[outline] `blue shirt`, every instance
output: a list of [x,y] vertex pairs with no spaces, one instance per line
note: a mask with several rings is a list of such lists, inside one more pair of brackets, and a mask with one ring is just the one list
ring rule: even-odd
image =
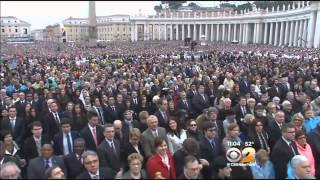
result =
[[271,161],[269,159],[265,164],[264,166],[261,166],[256,163],[253,163],[253,166],[250,167],[253,175],[254,179],[275,179],[275,174],[274,167]]

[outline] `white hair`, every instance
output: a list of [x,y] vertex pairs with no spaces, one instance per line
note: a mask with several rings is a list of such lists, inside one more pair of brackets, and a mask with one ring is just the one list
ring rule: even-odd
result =
[[305,156],[301,155],[295,155],[291,160],[291,165],[293,169],[296,169],[294,168],[302,162],[306,162],[305,161],[309,162],[309,161]]
[[3,177],[4,179],[6,175],[5,174],[7,170],[8,166],[9,168],[10,166],[15,168],[16,172],[18,175],[19,176],[21,172],[20,168],[14,163],[12,162],[7,162],[3,164],[0,166],[0,176],[1,180]]
[[291,104],[291,102],[287,100],[286,100],[282,102],[282,106],[292,105]]

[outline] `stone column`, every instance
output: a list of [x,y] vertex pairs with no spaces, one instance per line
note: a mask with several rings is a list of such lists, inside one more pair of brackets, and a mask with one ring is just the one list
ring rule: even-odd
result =
[[188,24],[188,31],[187,29],[188,33],[188,38],[192,37],[191,36],[190,27],[192,25]]
[[278,26],[278,22],[276,22],[276,26],[274,27],[276,27],[275,31],[274,42],[274,46],[277,46],[278,44],[278,30],[279,32],[278,28],[279,30]]
[[145,22],[144,25],[144,32],[143,39],[146,40],[147,40],[147,26]]
[[257,23],[254,23],[253,34],[253,43],[257,43],[256,42],[257,37],[256,39],[257,34],[256,36],[257,32]]
[[239,28],[239,35],[238,40],[239,38],[239,43],[243,43],[243,24],[240,23],[239,26],[240,30]]
[[214,25],[212,24],[211,24],[211,41],[213,41],[214,37],[213,39],[214,34],[214,30],[213,29]]
[[219,41],[219,24],[216,24],[216,41]]
[[167,41],[167,25],[168,24],[164,23],[164,40]]
[[228,27],[228,37],[227,41],[230,42],[231,36],[231,24],[229,22]]
[[176,26],[176,38],[174,39],[179,40],[179,24],[174,25]]
[[272,44],[273,34],[273,22],[270,22],[270,26],[269,35],[269,44],[271,45]]
[[[198,25],[200,26],[199,29],[199,40],[201,40],[202,30],[202,24]],[[203,14],[201,13],[200,13],[201,15]]]
[[283,31],[284,27],[282,26],[284,26],[284,22],[282,20],[280,28],[280,39],[279,46],[283,45]]
[[264,23],[265,27],[264,25],[264,42],[262,43],[267,44],[267,29],[268,23]]
[[161,31],[162,33],[161,28],[161,24],[159,22],[158,27],[158,39],[161,40]]
[[138,24],[135,24],[135,40],[138,41]]
[[196,31],[196,23],[194,23],[194,27],[193,36],[193,40],[197,40],[196,35],[197,34]]
[[222,27],[222,42],[226,41],[225,40],[225,24],[223,24]]
[[185,24],[182,23],[181,25],[182,27],[182,40],[185,40]]
[[209,38],[208,29],[208,24],[206,22],[205,27],[205,32],[206,40],[207,42]]
[[303,31],[303,20],[299,20],[299,25],[300,23],[299,28],[299,34],[298,32],[299,36],[298,43],[298,47],[301,47],[302,43],[303,34],[302,29]]
[[284,38],[285,38],[284,41],[284,45],[287,45],[288,43],[289,27],[289,23],[290,22],[286,21],[286,24]]
[[249,28],[249,24],[247,24],[249,23],[245,24],[245,42],[247,45],[248,41],[248,36]]
[[173,40],[173,24],[171,24],[170,29],[170,40]]
[[236,36],[236,34],[237,24],[234,24],[233,38],[233,40],[232,41],[237,39]]
[[153,40],[155,40],[155,23],[152,24],[153,27],[152,32],[153,30],[152,34],[153,36]]
[[292,40],[294,32],[293,29],[293,21],[290,21],[290,28],[289,41],[289,46],[291,47],[293,44],[293,40]]
[[307,25],[308,21],[306,18],[304,21],[303,36],[302,36],[304,41],[303,42],[302,48],[303,47],[307,47],[307,41],[306,43],[307,37]]
[[316,11],[312,11],[311,14],[310,19],[308,25],[308,39],[307,43],[308,41],[307,47],[310,48],[313,46],[314,42],[315,27],[316,23]]
[[[315,30],[314,37],[314,41],[313,43],[315,48],[320,48],[320,10],[319,6],[320,8],[320,4],[318,1],[318,8],[317,15],[316,19],[317,19],[315,23],[315,28],[314,32]],[[315,3],[314,1],[313,3]]]
[[298,28],[299,24],[298,21],[295,21],[295,25],[294,38],[294,42],[293,46],[296,47],[297,47],[297,43],[298,33]]

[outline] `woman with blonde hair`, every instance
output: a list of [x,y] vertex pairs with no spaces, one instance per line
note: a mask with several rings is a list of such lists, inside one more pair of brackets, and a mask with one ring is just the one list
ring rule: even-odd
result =
[[143,156],[137,153],[133,153],[129,155],[127,159],[128,159],[129,170],[123,174],[122,178],[125,179],[147,179],[147,174],[145,170],[143,169],[142,168],[143,160],[144,160]]

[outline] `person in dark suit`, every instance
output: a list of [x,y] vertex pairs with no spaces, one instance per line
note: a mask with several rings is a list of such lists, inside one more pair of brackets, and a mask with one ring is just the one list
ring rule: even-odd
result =
[[284,115],[283,111],[277,111],[275,117],[275,121],[272,121],[268,126],[267,131],[270,136],[270,143],[271,149],[272,149],[274,145],[281,137],[281,128],[284,123]]
[[98,126],[99,120],[98,114],[94,111],[93,110],[88,112],[88,117],[89,121],[88,125],[83,128],[80,133],[80,136],[84,138],[86,142],[87,149],[96,151],[97,146],[99,145],[104,138],[103,133],[103,129],[99,124]]
[[79,174],[85,170],[83,163],[82,155],[86,148],[85,141],[83,138],[78,138],[74,140],[73,149],[74,150],[73,153],[71,153],[64,157],[64,161],[67,171],[68,175],[67,178],[72,179],[76,178]]
[[192,99],[194,95],[198,94],[196,87],[196,84],[191,84],[191,86],[187,93],[187,97],[188,99]]
[[55,155],[67,155],[73,152],[73,148],[72,150],[73,144],[75,139],[79,137],[79,136],[78,132],[74,131],[71,131],[71,123],[69,119],[63,118],[60,124],[61,124],[61,131],[55,135],[53,139],[54,145],[54,151]]
[[[145,155],[141,141],[141,131],[137,128],[132,128],[129,133],[129,141],[126,143],[121,144],[121,158],[123,163],[124,161],[124,170],[128,170],[129,168],[127,160],[128,160],[128,156],[133,153],[137,153],[145,157]],[[142,163],[142,168],[146,167],[145,166],[145,159]]]
[[156,137],[160,137],[165,139],[167,141],[166,131],[164,128],[160,127],[158,127],[158,120],[156,116],[154,115],[150,115],[147,119],[147,121],[148,129],[143,132],[142,135],[141,140],[145,154],[146,158],[148,158],[154,154],[156,150],[154,146],[154,141]]
[[58,112],[58,106],[57,102],[52,102],[50,105],[50,110],[52,111],[45,116],[46,117],[44,121],[45,122],[44,127],[44,133],[48,135],[51,141],[52,140],[53,140],[54,135],[58,133],[60,129],[60,123],[63,117],[62,113]]
[[209,103],[209,97],[205,94],[204,93],[204,86],[202,85],[200,85],[198,89],[198,94],[194,95],[192,99],[192,106],[194,109],[196,116],[200,115],[202,112],[202,110],[208,108],[210,106]]
[[250,125],[249,126],[248,140],[254,143],[252,147],[257,151],[261,149],[263,149],[270,153],[270,141],[268,133],[264,130],[262,121],[259,119],[254,119]]
[[24,142],[23,147],[22,145],[23,152],[23,156],[27,161],[27,162],[31,159],[35,158],[41,155],[41,148],[43,144],[51,142],[48,136],[47,135],[43,135],[43,130],[42,125],[40,121],[34,121],[31,125],[30,130],[31,128],[32,134],[32,136],[27,138]]
[[123,138],[122,143],[128,143],[129,141],[129,136],[130,130],[134,128],[138,128],[140,131],[141,132],[140,122],[136,121],[138,120],[133,119],[133,112],[130,110],[126,110],[124,113],[124,121],[122,123],[122,127],[121,132],[122,130]]
[[194,113],[193,110],[192,104],[190,100],[191,99],[187,99],[186,93],[185,91],[181,91],[180,94],[180,98],[177,102],[176,108],[178,111],[183,109],[187,111],[185,112],[188,112],[189,116],[192,117]]
[[293,124],[289,123],[282,125],[281,131],[282,135],[278,140],[274,146],[271,152],[271,161],[273,162],[276,176],[276,179],[283,179],[287,177],[287,165],[288,163],[294,155],[298,155],[299,153],[297,149],[295,142],[294,144],[295,134],[295,128]]
[[24,116],[26,103],[25,97],[25,93],[24,92],[20,92],[19,95],[19,101],[16,102],[15,105],[17,113],[17,116],[22,117]]
[[179,179],[203,179],[201,172],[201,168],[199,160],[195,157],[191,155],[187,156],[186,156],[184,160],[184,169],[182,174],[180,174]]
[[113,125],[111,124],[105,124],[104,127],[104,135],[105,139],[101,141],[101,143],[97,148],[97,154],[98,154],[101,166],[110,168],[115,171],[118,172],[122,167],[123,169],[123,164],[120,155],[120,143],[118,140],[114,139],[114,134],[115,134]]
[[159,122],[159,126],[164,128],[168,128],[169,115],[168,106],[168,102],[165,98],[161,98],[158,102],[159,106],[159,108],[154,114],[158,119]]
[[243,95],[247,95],[245,94],[250,93],[250,85],[252,85],[248,82],[247,77],[245,74],[240,81],[239,84],[240,94]]
[[106,118],[105,122],[108,123],[113,123],[113,121],[120,118],[119,111],[119,107],[116,106],[114,97],[112,96],[110,96],[108,101],[109,105],[109,106],[105,108],[105,113],[103,114],[106,114],[105,118]]
[[270,97],[270,99],[273,99],[275,97],[280,97],[281,95],[280,89],[278,84],[274,83],[271,88],[268,89],[268,94]]
[[17,113],[16,108],[12,106],[12,107],[9,108],[9,116],[7,119],[3,119],[1,123],[2,132],[4,130],[6,130],[11,131],[13,136],[13,137],[19,146],[23,143],[25,131],[25,124],[24,120],[18,117],[17,118]]
[[52,144],[48,143],[46,143],[42,145],[41,152],[41,156],[30,160],[29,164],[27,169],[28,179],[35,179],[44,178],[45,172],[48,168],[56,165],[60,167],[63,171],[66,176],[67,173],[62,157],[57,156],[53,155],[54,150],[53,149]]
[[97,153],[93,151],[87,150],[89,151],[85,151],[82,155],[83,162],[85,167],[85,171],[84,171],[75,178],[78,179],[114,179],[116,175],[116,172],[113,170],[109,168],[106,168],[100,167],[99,159]]
[[203,126],[203,132],[204,136],[200,141],[200,157],[207,160],[209,163],[209,167],[204,168],[203,170],[203,174],[204,178],[208,179],[212,176],[211,171],[211,170],[213,167],[213,163],[216,157],[223,154],[221,143],[216,137],[217,132],[217,128],[215,124],[214,123],[209,121],[210,122],[205,122]]
[[[320,157],[320,140],[319,142],[320,136],[320,124],[318,124],[316,128],[311,131],[308,135],[308,142],[310,145],[312,152],[314,155],[314,157]],[[318,158],[315,159],[316,167],[316,175],[315,175],[318,180],[320,177],[320,159]]]

